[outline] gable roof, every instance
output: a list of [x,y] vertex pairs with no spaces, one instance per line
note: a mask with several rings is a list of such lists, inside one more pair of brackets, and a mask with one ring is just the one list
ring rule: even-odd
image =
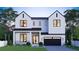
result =
[[21,14],[24,13],[32,19],[47,19],[55,13],[57,12],[63,16],[64,17],[64,15],[62,15],[57,9],[56,11],[52,13],[49,17],[33,17],[29,16],[26,12],[22,11],[17,17]]
[[30,16],[24,11],[23,11],[19,14],[18,14],[17,18],[20,14],[24,13],[31,18],[31,16]]
[[53,15],[53,14],[57,12],[63,16],[64,17],[64,15],[62,15],[57,9],[56,11],[52,13],[49,17]]

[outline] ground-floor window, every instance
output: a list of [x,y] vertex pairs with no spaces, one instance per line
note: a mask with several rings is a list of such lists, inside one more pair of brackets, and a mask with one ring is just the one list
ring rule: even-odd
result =
[[32,42],[33,44],[37,44],[38,42],[39,37],[36,35],[37,36],[32,36]]
[[27,40],[27,33],[20,33],[20,38],[21,42],[26,42]]
[[32,42],[33,44],[37,44],[39,40],[39,33],[32,33]]

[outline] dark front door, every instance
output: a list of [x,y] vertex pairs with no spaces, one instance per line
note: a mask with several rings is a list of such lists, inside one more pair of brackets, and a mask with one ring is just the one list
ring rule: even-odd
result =
[[55,45],[60,46],[61,44],[61,39],[44,39],[44,45],[47,46],[57,46]]

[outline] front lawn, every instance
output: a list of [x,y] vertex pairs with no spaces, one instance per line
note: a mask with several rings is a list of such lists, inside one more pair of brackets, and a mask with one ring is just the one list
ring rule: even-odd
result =
[[79,51],[79,47],[70,45],[67,45],[67,47],[73,49],[77,51]]
[[25,46],[8,46],[4,47],[0,47],[0,51],[46,51],[46,48],[42,47],[37,47]]

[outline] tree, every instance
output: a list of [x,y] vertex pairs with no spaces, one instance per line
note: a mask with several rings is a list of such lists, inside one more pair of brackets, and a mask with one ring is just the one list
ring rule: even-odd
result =
[[[66,19],[66,27],[69,27],[69,29],[66,29],[66,40],[67,42],[65,43],[70,42],[69,46],[70,44],[71,46],[71,39],[73,39],[74,33],[74,27],[75,29],[74,23],[77,22],[76,19],[77,18],[79,17],[79,10],[72,9],[70,10],[66,10],[64,13],[66,14],[64,15]],[[68,37],[68,38],[67,39],[67,37]]]
[[71,39],[70,41],[71,37],[71,31],[72,30],[68,29],[66,31],[66,45],[71,45]]
[[66,22],[71,21],[75,21],[75,18],[79,17],[79,10],[72,9],[70,10],[66,10],[64,13],[66,14],[64,15],[66,18]]
[[[0,23],[0,39],[5,39],[4,35],[6,34],[4,33],[9,31],[9,30],[7,26],[3,24]],[[5,29],[6,29],[6,30],[5,31]]]
[[[5,39],[5,36],[3,35],[7,34],[7,37],[6,37],[8,41],[8,44],[10,44],[12,43],[12,32],[10,31],[8,26],[7,26],[4,24],[8,21],[15,21],[15,19],[17,15],[17,13],[16,15],[17,11],[14,11],[13,8],[8,8],[4,9],[0,9],[0,20],[5,22],[1,23],[0,24],[0,28],[1,32],[0,30],[1,35],[0,33],[0,39]],[[6,29],[6,30],[5,31],[5,29]],[[11,42],[11,43],[10,43],[10,42]]]
[[17,16],[16,12],[17,14],[17,11],[14,11],[13,8],[8,8],[4,9],[0,9],[0,19],[5,21],[3,22],[6,23],[6,21],[10,20],[8,21],[14,21],[16,16]]

